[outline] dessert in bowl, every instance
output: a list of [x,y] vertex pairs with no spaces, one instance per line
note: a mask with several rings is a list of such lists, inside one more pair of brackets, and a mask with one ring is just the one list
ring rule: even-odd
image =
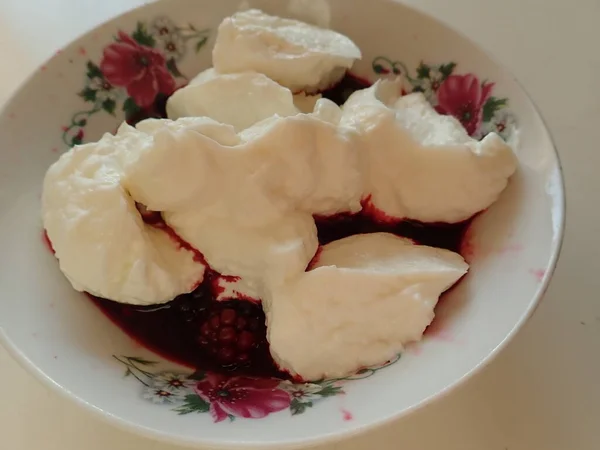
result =
[[[340,0],[327,5],[331,30],[295,20],[313,21],[300,2],[253,2],[240,12],[237,3],[174,1],[145,6],[101,26],[53,57],[9,103],[1,117],[5,192],[2,236],[7,268],[0,281],[8,295],[1,305],[2,337],[23,363],[62,391],[118,423],[153,436],[185,443],[212,445],[299,445],[355,432],[405,413],[452,387],[487,361],[530,315],[551,276],[562,238],[563,198],[559,164],[546,129],[531,103],[513,79],[470,42],[430,19],[393,2],[359,3],[349,11]],[[364,27],[362,16],[384,21],[377,26]],[[37,157],[24,157],[25,147]]]

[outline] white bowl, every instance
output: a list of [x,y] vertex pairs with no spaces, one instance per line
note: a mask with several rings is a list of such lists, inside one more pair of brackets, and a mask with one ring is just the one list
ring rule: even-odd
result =
[[[366,370],[351,379],[300,387],[280,386],[272,390],[246,380],[246,393],[251,394],[253,415],[267,415],[258,421],[242,418],[250,410],[226,404],[224,410],[237,419],[215,422],[220,404],[207,405],[194,392],[189,370],[172,364],[134,343],[81,294],[71,288],[42,239],[40,216],[40,189],[45,170],[70,144],[98,139],[103,132],[114,130],[132,106],[126,87],[103,90],[98,66],[104,50],[120,30],[161,52],[168,52],[170,74],[180,83],[210,65],[212,42],[219,22],[238,8],[239,0],[171,0],[146,5],[96,28],[53,56],[22,86],[0,115],[0,265],[0,339],[22,365],[49,386],[111,422],[152,437],[183,444],[266,448],[296,446],[347,436],[406,414],[463,382],[497,354],[533,312],[551,277],[559,252],[564,226],[564,193],[558,157],[540,115],[515,78],[470,41],[436,21],[405,6],[385,0],[329,1],[332,27],[352,37],[365,55],[352,71],[371,80],[400,70],[435,100],[435,89],[451,89],[456,112],[470,100],[473,114],[483,107],[483,123],[470,123],[476,133],[505,127],[502,135],[518,143],[519,170],[498,202],[473,222],[464,249],[472,267],[468,277],[449,293],[438,309],[433,332],[394,363],[382,369]],[[169,388],[171,404],[153,404],[161,398],[151,393],[153,386],[164,386],[168,381],[167,372],[184,375],[183,389]],[[289,16],[288,2],[274,1],[249,2],[272,13]],[[492,84],[492,99],[480,106],[483,80]],[[452,83],[444,84],[444,77],[452,73]],[[313,10],[295,8],[306,16]]]

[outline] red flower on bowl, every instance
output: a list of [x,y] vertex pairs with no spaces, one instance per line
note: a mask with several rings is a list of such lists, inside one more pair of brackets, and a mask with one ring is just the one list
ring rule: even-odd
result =
[[140,108],[150,107],[159,93],[170,95],[175,89],[175,81],[167,69],[165,57],[157,50],[140,44],[123,32],[118,32],[119,41],[108,46],[104,50],[100,68],[107,81],[115,86],[125,87],[129,95]]
[[280,380],[268,379],[258,379],[246,377],[229,377],[217,374],[207,373],[205,378],[197,383],[194,390],[201,398],[210,404],[210,412],[215,422],[219,422],[231,416],[247,418],[263,418],[271,413],[290,408],[291,399],[289,393],[279,388]]
[[451,75],[446,78],[440,86],[437,92],[437,99],[438,103],[436,109],[439,113],[451,115],[457,118],[462,124],[470,135],[474,135],[478,130],[482,123],[483,111],[483,107],[491,95],[494,83],[480,83],[479,79],[473,74],[465,75]]

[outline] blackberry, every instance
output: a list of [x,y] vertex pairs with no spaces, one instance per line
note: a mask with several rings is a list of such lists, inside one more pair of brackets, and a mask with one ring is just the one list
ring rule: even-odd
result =
[[251,364],[253,354],[261,347],[266,346],[264,317],[260,305],[244,300],[231,300],[227,301],[214,303],[201,320],[197,342],[204,350],[214,357],[219,364],[224,367],[234,368]]

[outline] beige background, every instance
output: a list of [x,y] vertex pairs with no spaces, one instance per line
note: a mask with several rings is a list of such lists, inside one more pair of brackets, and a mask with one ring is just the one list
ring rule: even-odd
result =
[[[512,343],[483,373],[449,396],[403,420],[359,438],[319,449],[383,450],[600,450],[600,249],[600,221],[598,217],[600,178],[594,179],[600,169],[600,80],[600,0],[403,0],[446,21],[480,43],[513,71],[538,104],[550,127],[562,157],[568,189],[567,235],[560,264],[548,293],[533,319]],[[0,450],[175,450],[179,448],[147,440],[113,428],[42,387],[26,373],[0,347]],[[4,101],[17,86],[44,59],[88,28],[143,1],[139,0],[0,0],[0,102]]]

